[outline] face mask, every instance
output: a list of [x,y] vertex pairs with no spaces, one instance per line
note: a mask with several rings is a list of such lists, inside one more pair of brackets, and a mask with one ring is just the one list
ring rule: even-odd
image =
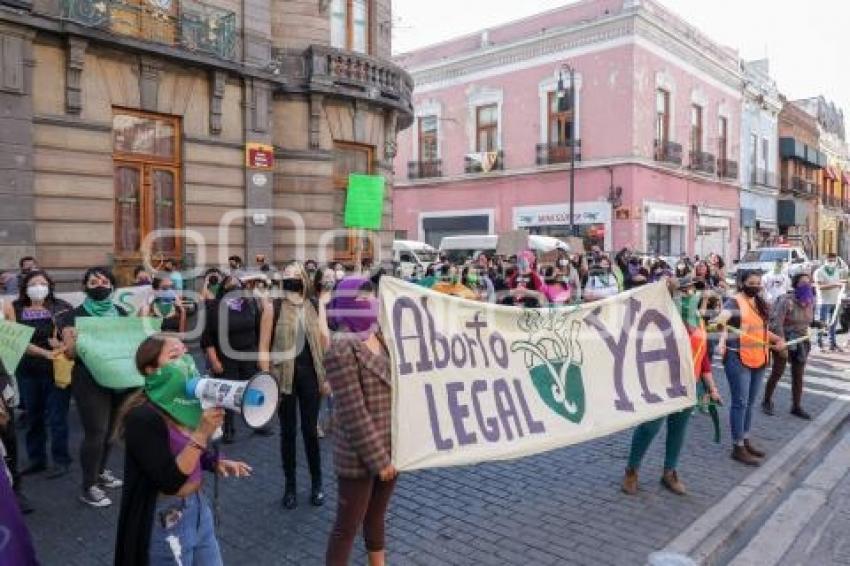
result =
[[345,279],[345,271],[343,270],[336,270],[335,273],[337,280],[342,280],[344,277]]
[[112,294],[112,287],[99,286],[92,288],[86,288],[85,292],[89,298],[90,298],[94,301],[98,302],[107,300]]
[[798,285],[795,289],[795,296],[796,300],[802,304],[807,306],[813,303],[815,296],[813,288],[810,284],[807,283]]
[[149,285],[151,282],[150,278],[146,277],[140,277],[137,281],[138,286],[139,285]]
[[209,287],[211,288],[214,286],[218,286],[220,282],[220,278],[217,276],[215,276],[214,275],[209,277],[208,282]]
[[172,289],[163,289],[156,291],[156,300],[166,304],[172,304],[176,301],[177,297],[176,292]]
[[558,266],[563,268],[568,266],[569,262],[565,259],[560,259],[558,262]]
[[178,359],[168,363],[146,378],[144,387],[146,395],[151,401],[179,423],[193,430],[197,428],[201,420],[202,412],[200,401],[193,397],[189,397],[186,392],[187,382],[198,374],[194,361],[189,354],[185,354]]
[[32,285],[27,287],[27,295],[31,300],[38,301],[42,301],[48,296],[49,292],[49,287],[46,285]]
[[303,283],[300,279],[290,278],[286,278],[281,280],[281,286],[282,290],[299,294],[303,292],[304,287]]
[[759,295],[761,291],[761,287],[755,286],[744,286],[742,290],[745,295],[750,298],[753,298]]
[[834,274],[836,265],[834,262],[830,262],[825,265],[825,270],[827,274],[831,276]]

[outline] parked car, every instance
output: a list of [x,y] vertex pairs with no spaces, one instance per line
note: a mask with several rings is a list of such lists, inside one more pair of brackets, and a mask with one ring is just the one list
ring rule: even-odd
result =
[[415,271],[419,270],[423,273],[437,258],[437,250],[425,242],[406,240],[395,240],[393,243],[393,259],[398,275],[403,278],[410,277]]
[[790,277],[800,271],[811,271],[814,265],[801,247],[780,246],[778,247],[765,247],[748,251],[739,262],[727,269],[727,276],[734,282],[737,278],[737,271],[742,270],[759,270],[766,273],[773,270],[777,261],[784,261],[786,272]]

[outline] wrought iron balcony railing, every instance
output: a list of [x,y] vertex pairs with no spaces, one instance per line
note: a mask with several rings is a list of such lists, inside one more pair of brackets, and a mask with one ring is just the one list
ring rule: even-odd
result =
[[465,165],[464,170],[466,174],[486,173],[487,172],[504,169],[504,153],[502,149],[494,152],[484,152],[469,154],[464,157]]
[[442,160],[435,160],[431,161],[412,161],[408,162],[408,179],[413,180],[431,178],[442,177]]
[[227,59],[234,59],[237,54],[238,34],[236,13],[190,0],[183,0],[179,5],[170,0],[160,0],[153,2],[134,3],[126,0],[61,0],[61,18],[81,25],[101,29],[113,33],[153,42],[182,47],[188,50],[201,52]]
[[697,151],[691,151],[689,154],[689,168],[692,170],[708,174],[715,174],[715,158],[713,154],[707,152]]
[[724,179],[737,179],[739,172],[738,162],[734,160],[724,159],[717,159],[717,176]]
[[[536,162],[538,166],[554,164],[570,163],[574,150],[575,156],[575,161],[581,161],[581,140],[575,140],[573,142],[536,144]],[[574,148],[570,145],[574,143]]]
[[655,140],[654,147],[654,159],[657,161],[682,166],[682,156],[683,152],[682,145],[675,142],[660,140]]

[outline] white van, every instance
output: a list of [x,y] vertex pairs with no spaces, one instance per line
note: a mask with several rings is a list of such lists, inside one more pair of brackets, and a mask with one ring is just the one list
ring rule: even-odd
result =
[[426,243],[418,241],[404,240],[395,240],[393,243],[393,258],[394,262],[397,267],[397,276],[404,278],[408,278],[419,268],[423,272],[437,259],[437,250]]
[[[498,247],[499,235],[470,235],[468,236],[452,236],[443,238],[440,245],[440,252],[445,254],[451,261],[462,261],[468,259],[473,259],[483,251],[491,256],[495,254]],[[570,252],[569,245],[558,238],[539,235],[528,235],[528,248],[539,254],[547,253],[559,249]]]

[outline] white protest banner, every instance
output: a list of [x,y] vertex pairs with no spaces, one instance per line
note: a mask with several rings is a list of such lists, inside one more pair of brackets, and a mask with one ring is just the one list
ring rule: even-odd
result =
[[380,284],[381,327],[390,351],[393,376],[393,463],[400,471],[458,465],[523,457],[611,434],[696,405],[695,380],[688,333],[664,283],[650,285],[588,305],[535,310],[478,303],[444,295],[386,276]]

